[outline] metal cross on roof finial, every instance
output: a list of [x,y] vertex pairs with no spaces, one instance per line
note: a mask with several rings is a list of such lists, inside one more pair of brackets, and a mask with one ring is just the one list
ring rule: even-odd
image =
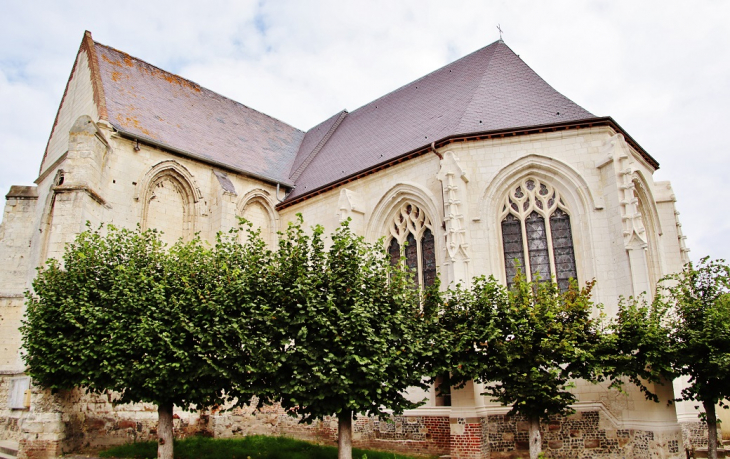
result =
[[502,34],[503,32],[500,26],[500,23],[499,25],[498,23],[497,28],[499,32],[499,36],[500,34],[499,40],[502,41]]

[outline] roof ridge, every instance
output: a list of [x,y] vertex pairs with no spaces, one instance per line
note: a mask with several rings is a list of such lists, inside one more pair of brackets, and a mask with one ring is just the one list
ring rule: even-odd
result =
[[96,51],[95,44],[91,32],[87,30],[84,34],[84,42],[88,48],[89,56],[89,63],[91,75],[91,81],[94,94],[94,100],[97,105],[98,114],[100,119],[104,119],[108,121],[108,114],[104,89],[99,66],[98,55]]
[[446,68],[450,67],[475,54],[500,42],[500,40],[496,40],[488,45],[484,46],[442,66],[437,68],[430,72],[395,89],[367,103],[362,105],[349,113],[355,116],[356,112],[372,104],[391,95],[425,79],[430,76]]
[[304,133],[306,132],[282,120],[230,98],[197,83],[189,79],[161,68],[142,59],[113,47],[101,43],[93,40],[93,44],[100,46],[153,68],[160,72],[171,76],[193,86],[193,87],[215,95],[224,99],[228,100],[249,110],[252,110],[268,118],[286,125],[300,132]]
[[[461,113],[455,122],[453,128],[457,129],[461,124],[463,120],[464,116],[471,106],[474,101],[477,92],[487,78],[488,71],[491,64],[496,51],[496,50],[489,55],[481,78],[478,84],[474,88],[469,99],[468,103],[464,104],[464,107]],[[481,48],[477,51],[480,51],[490,46],[502,44],[512,51],[501,39],[494,42],[486,47]]]
[[299,177],[314,159],[334,133],[339,126],[348,114],[348,110],[344,109],[339,113],[338,117],[320,141],[299,166],[290,176],[289,178],[292,182],[296,182]]

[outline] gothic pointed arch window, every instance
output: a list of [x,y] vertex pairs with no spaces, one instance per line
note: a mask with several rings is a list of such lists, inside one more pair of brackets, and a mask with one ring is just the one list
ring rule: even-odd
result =
[[[276,233],[275,215],[271,205],[267,199],[257,194],[246,200],[240,207],[239,214],[253,225],[253,228],[260,231],[260,237],[265,242],[266,246],[271,248],[275,245]],[[239,236],[243,242],[248,238],[248,233],[244,231],[239,233]]]
[[397,210],[389,224],[390,239],[387,245],[391,263],[395,264],[399,262],[401,255],[405,256],[405,263],[414,273],[415,279],[418,285],[428,287],[435,282],[437,272],[436,268],[435,245],[432,223],[424,211],[413,203],[405,202]]
[[519,264],[529,280],[539,277],[543,281],[554,278],[562,292],[567,290],[570,284],[570,279],[577,279],[577,273],[569,209],[557,190],[549,184],[534,177],[527,177],[511,187],[502,207],[500,216],[505,270],[508,286],[512,285]]
[[160,239],[169,244],[173,244],[179,239],[189,239],[194,232],[194,202],[193,193],[189,184],[182,176],[171,169],[166,169],[154,176],[150,182],[145,195],[143,221],[143,228],[153,228],[161,231]]

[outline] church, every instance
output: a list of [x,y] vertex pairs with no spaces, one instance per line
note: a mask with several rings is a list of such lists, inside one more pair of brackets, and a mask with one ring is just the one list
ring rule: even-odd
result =
[[[199,233],[206,240],[237,225],[239,215],[255,224],[268,244],[274,244],[278,232],[301,213],[306,224],[322,224],[328,233],[349,217],[353,231],[371,241],[385,237],[387,251],[396,258],[403,252],[422,286],[440,276],[444,285],[469,282],[476,275],[491,275],[507,284],[515,273],[515,258],[530,273],[553,279],[564,289],[571,277],[582,283],[595,279],[594,300],[615,315],[619,297],[651,293],[662,276],[681,270],[688,257],[670,182],[653,180],[660,163],[611,117],[594,115],[551,87],[500,39],[350,112],[344,109],[305,132],[123,52],[97,42],[85,32],[33,186],[14,186],[9,189],[0,232],[0,255],[5,260],[0,276],[0,446],[6,454],[27,458],[49,458],[84,447],[94,447],[155,438],[156,407],[143,404],[113,406],[107,397],[77,392],[51,394],[34,385],[24,373],[19,327],[24,311],[24,296],[37,270],[49,257],[61,258],[65,246],[90,223],[160,229],[167,243]],[[655,388],[663,403],[648,402],[632,385],[623,393],[576,381],[576,414],[542,424],[543,448],[548,457],[634,458],[647,457],[680,458],[689,444],[702,444],[705,432],[692,405],[664,403],[674,395],[671,383]],[[354,445],[462,458],[514,458],[527,456],[527,423],[504,415],[510,410],[486,398],[480,384],[469,384],[442,397],[431,391],[410,394],[428,403],[388,422],[360,417],[354,425]],[[175,429],[180,436],[203,432],[220,438],[260,433],[329,441],[336,437],[336,419],[302,426],[273,405],[252,416],[251,410],[176,412]]]

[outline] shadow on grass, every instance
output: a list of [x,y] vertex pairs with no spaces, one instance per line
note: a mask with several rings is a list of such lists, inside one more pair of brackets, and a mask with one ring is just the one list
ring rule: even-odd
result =
[[[232,439],[216,439],[200,437],[196,437],[175,441],[175,459],[337,459],[337,448],[330,446],[324,446],[284,437],[274,437],[258,435]],[[157,457],[157,442],[145,442],[123,445],[109,449],[99,454],[100,457],[150,459]],[[424,456],[409,456],[387,452],[367,450],[353,448],[353,459],[424,459]]]

